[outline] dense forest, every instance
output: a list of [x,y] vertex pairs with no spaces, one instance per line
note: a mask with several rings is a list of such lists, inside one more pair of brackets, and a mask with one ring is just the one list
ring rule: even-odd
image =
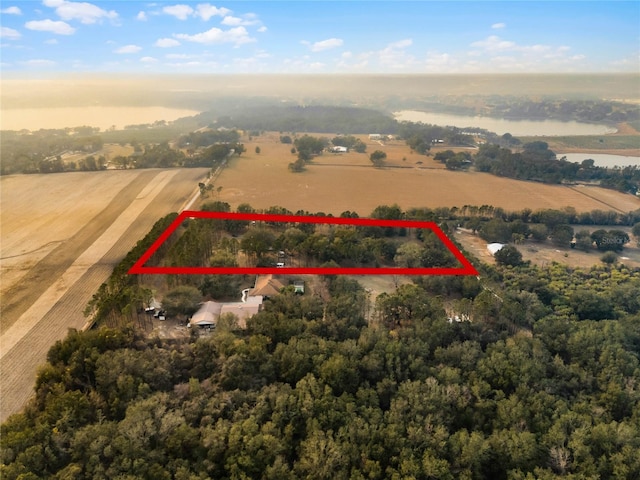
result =
[[[130,266],[176,216],[162,218],[123,260],[89,307],[106,323],[109,311],[130,319],[128,325],[72,333],[49,350],[48,363],[39,370],[34,398],[23,413],[10,417],[0,428],[1,477],[9,479],[63,478],[86,479],[114,478],[183,479],[225,478],[428,479],[639,478],[640,472],[640,270],[617,264],[580,269],[554,263],[542,269],[531,264],[487,266],[472,259],[480,271],[480,277],[419,277],[373,299],[357,281],[339,276],[322,277],[328,295],[298,295],[287,289],[265,303],[265,309],[248,321],[246,330],[237,328],[233,316],[223,317],[211,335],[173,340],[149,339],[136,325],[131,309],[145,297],[139,277],[125,274]],[[440,218],[443,224],[479,217],[483,225],[506,216],[509,223],[534,218],[552,223],[565,221],[570,211],[519,212],[520,218],[489,207],[404,211],[384,205],[373,213],[381,218]],[[163,245],[163,259],[178,244],[177,240]]]
[[[483,278],[491,279],[491,289],[474,278],[421,278],[377,299],[374,313],[367,321],[367,294],[356,282],[339,277],[325,279],[331,298],[327,301],[283,291],[240,331],[229,318],[210,336],[171,342],[145,338],[131,328],[74,332],[52,348],[36,382],[36,395],[23,414],[12,416],[2,427],[2,478],[147,478],[151,479],[242,478],[453,478],[636,478],[640,474],[639,433],[640,273],[621,266],[576,270],[555,264],[545,270],[533,267],[484,269]],[[448,322],[442,298],[470,305],[472,322]]]

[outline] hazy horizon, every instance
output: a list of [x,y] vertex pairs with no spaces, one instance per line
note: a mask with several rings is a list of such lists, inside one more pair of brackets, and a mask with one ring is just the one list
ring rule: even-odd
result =
[[301,103],[313,101],[331,104],[348,104],[371,105],[393,98],[406,100],[417,99],[446,100],[454,97],[493,96],[513,96],[537,99],[547,97],[585,99],[603,99],[636,102],[640,100],[640,74],[499,74],[465,75],[452,74],[412,75],[283,75],[123,75],[111,76],[92,74],[60,74],[43,77],[3,78],[1,82],[0,104],[3,111],[28,108],[49,108],[95,106],[160,107],[206,110],[208,103],[218,99],[264,97]]

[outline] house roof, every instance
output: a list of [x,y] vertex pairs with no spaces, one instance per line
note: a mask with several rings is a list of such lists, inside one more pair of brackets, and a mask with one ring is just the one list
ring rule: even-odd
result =
[[191,325],[214,325],[216,321],[220,314],[221,310],[222,304],[217,302],[212,301],[208,301],[203,303],[199,310],[193,315],[190,321]]
[[192,317],[190,321],[191,325],[203,326],[216,324],[220,316],[225,313],[233,313],[238,319],[238,326],[242,328],[246,328],[246,319],[259,312],[263,301],[263,296],[250,296],[243,302],[230,302],[226,303],[211,301],[204,302],[201,307]]
[[250,317],[258,313],[262,304],[263,298],[262,296],[251,296],[247,298],[246,302],[235,302],[222,304],[220,315],[227,313],[232,313],[238,318],[238,326],[241,328],[246,328],[246,320]]
[[254,288],[249,291],[249,296],[273,296],[279,294],[281,289],[284,288],[284,284],[277,279],[273,278],[273,275],[261,275],[257,276]]

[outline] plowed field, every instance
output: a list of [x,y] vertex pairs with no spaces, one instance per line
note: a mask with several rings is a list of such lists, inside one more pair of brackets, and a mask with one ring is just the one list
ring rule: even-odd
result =
[[113,267],[151,227],[159,218],[170,212],[179,210],[192,195],[206,174],[206,169],[150,170],[94,172],[2,177],[1,182],[1,239],[0,253],[2,282],[0,290],[1,319],[0,324],[0,421],[20,409],[31,394],[37,368],[46,358],[46,352],[55,341],[64,337],[69,328],[82,328],[86,320],[82,313],[91,296],[108,277]]

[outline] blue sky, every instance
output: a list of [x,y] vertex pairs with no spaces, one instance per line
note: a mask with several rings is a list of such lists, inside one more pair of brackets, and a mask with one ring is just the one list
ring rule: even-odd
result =
[[7,72],[236,73],[423,73],[640,72],[640,1],[509,2],[363,1],[333,2],[326,1],[250,2],[139,2],[135,1],[83,2],[63,0],[19,1],[3,0],[1,4],[1,70]]

